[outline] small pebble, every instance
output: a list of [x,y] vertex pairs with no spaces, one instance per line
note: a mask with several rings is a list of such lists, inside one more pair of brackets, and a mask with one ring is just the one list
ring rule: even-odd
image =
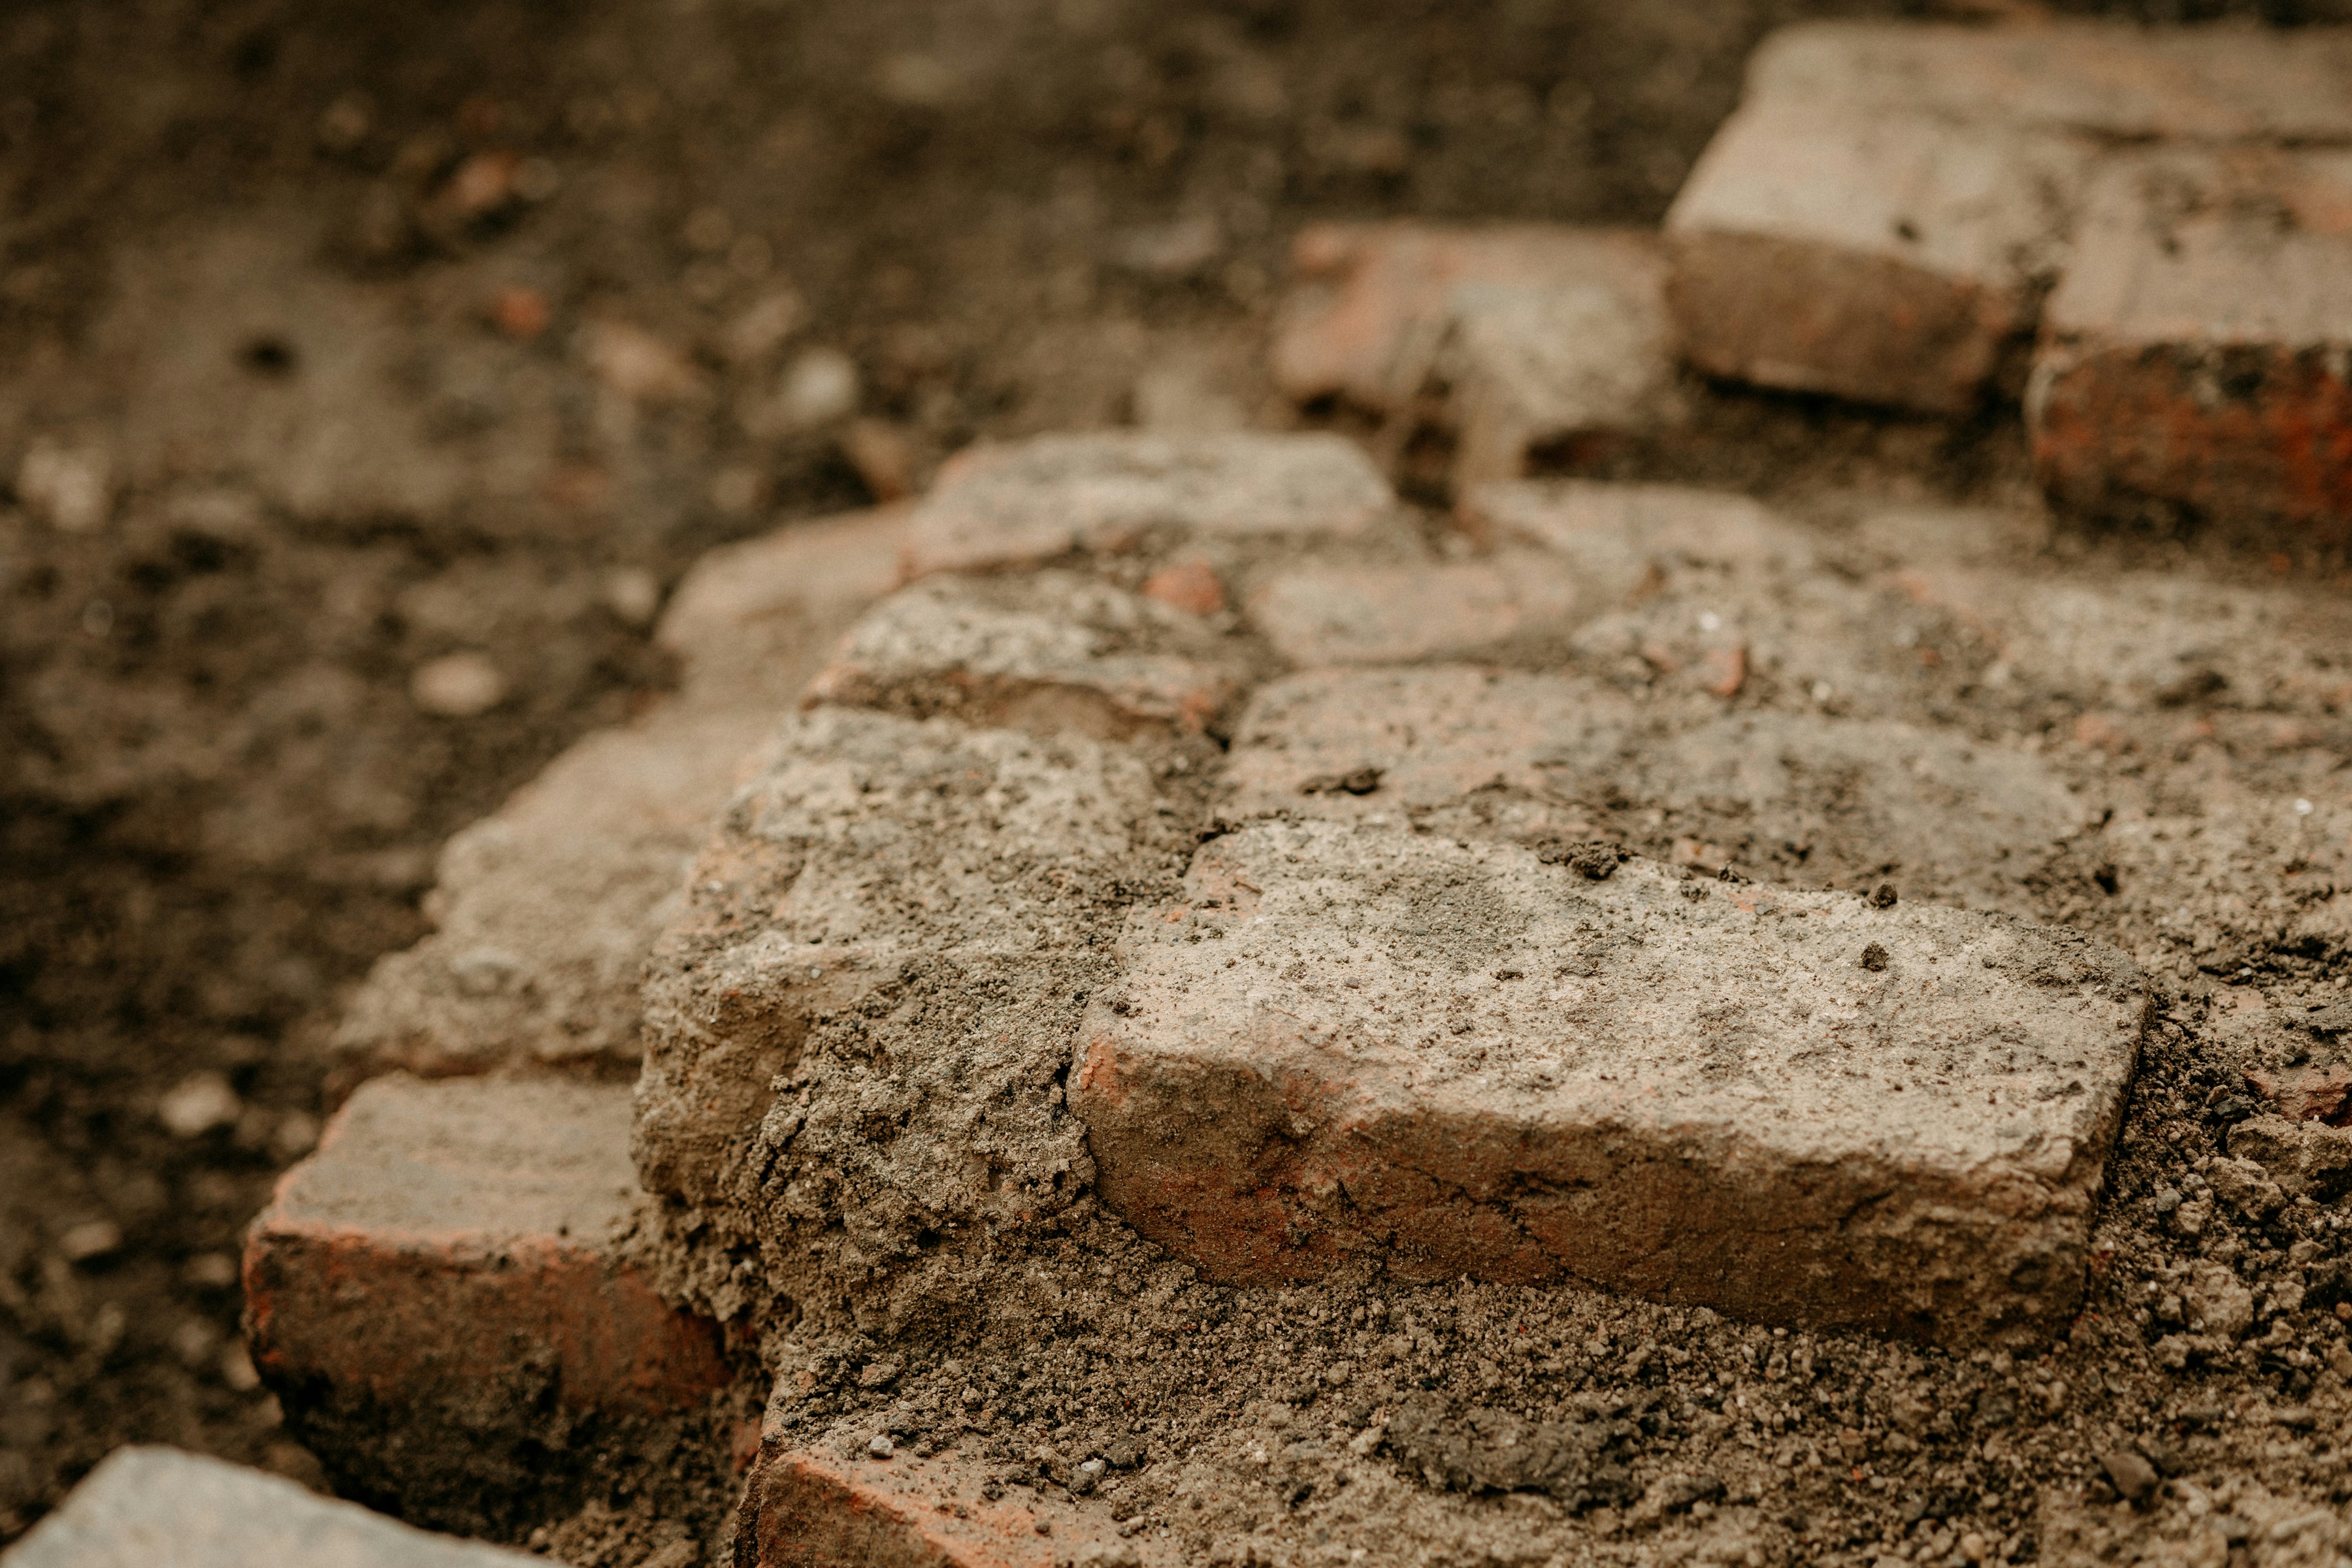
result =
[[84,1221],[68,1227],[58,1237],[58,1249],[69,1262],[79,1263],[103,1258],[119,1250],[124,1241],[120,1226],[109,1219],[99,1218]]
[[244,1106],[225,1077],[216,1072],[201,1071],[190,1074],[166,1092],[158,1106],[158,1118],[175,1138],[194,1139],[218,1128],[236,1122]]
[[437,717],[473,718],[491,710],[506,700],[509,690],[506,678],[485,655],[467,650],[429,660],[414,670],[410,685],[411,698],[420,710]]
[[887,1459],[893,1457],[895,1449],[892,1440],[887,1435],[876,1435],[867,1445],[868,1453],[877,1458]]

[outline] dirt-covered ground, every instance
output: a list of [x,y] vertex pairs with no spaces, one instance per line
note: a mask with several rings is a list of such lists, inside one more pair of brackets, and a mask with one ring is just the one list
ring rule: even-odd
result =
[[[919,485],[940,456],[980,436],[1143,420],[1286,422],[1256,368],[1289,235],[1309,216],[1397,214],[1654,222],[1735,92],[1740,58],[1770,25],[1833,7],[1767,0],[1602,5],[1554,0],[822,0],[296,5],[288,0],[20,0],[0,16],[0,1542],[14,1538],[116,1444],[150,1438],[313,1476],[236,1347],[238,1233],[328,1109],[322,1040],[340,997],[376,955],[414,940],[436,847],[583,731],[622,716],[666,678],[645,637],[664,586],[708,544]],[[2000,500],[2023,482],[2009,419],[1951,427],[1717,394],[1686,438],[1632,459],[1646,472],[1754,487]],[[2126,1144],[2119,1215],[2213,1136],[2222,1083],[2168,1031]],[[1645,1442],[1669,1442],[1724,1414],[1605,1393],[1654,1362],[1565,1317],[1545,1356],[1495,1362],[1497,1390],[1573,1375]],[[2105,539],[2067,532],[2052,548],[2096,561],[2202,559],[2228,574],[2335,569],[2297,544]],[[1475,1291],[1394,1323],[1330,1327],[1428,1357],[1498,1331]],[[1979,1368],[2007,1400],[2098,1401],[2109,1317],[2055,1385]],[[1807,1396],[1866,1408],[1886,1353],[1845,1348]],[[2023,1477],[1974,1458],[1934,1469],[1922,1496],[2016,1490]],[[2308,1364],[2277,1357],[2236,1374],[2290,1401]],[[2239,10],[2286,24],[2330,13],[2281,0]],[[2218,8],[2153,0],[2138,13],[2169,20]],[[1253,1417],[1279,1435],[1297,1400]],[[1830,1498],[1783,1513],[1840,1519]],[[980,1390],[1008,1407],[1048,1395]]]

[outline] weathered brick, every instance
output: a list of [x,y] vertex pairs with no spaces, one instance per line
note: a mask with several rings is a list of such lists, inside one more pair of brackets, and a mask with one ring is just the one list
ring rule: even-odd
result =
[[2044,485],[2062,504],[2098,512],[2173,509],[2234,522],[2282,521],[2338,533],[2352,527],[2352,152],[2202,157],[2161,154],[2118,163],[2096,185],[2069,269],[2049,303],[2027,402],[2035,460]]
[[1674,370],[1664,298],[1665,259],[1653,237],[1627,232],[1526,225],[1458,228],[1385,224],[1318,226],[1301,232],[1293,253],[1299,283],[1271,350],[1274,379],[1287,395],[1303,401],[1337,395],[1375,411],[1400,411],[1434,381],[1449,389],[1449,419],[1457,432],[1456,483],[1517,476],[1536,447],[1620,436],[1672,418]]
[[1578,584],[1559,562],[1542,553],[1508,550],[1494,559],[1447,563],[1305,564],[1275,574],[1249,600],[1250,616],[1281,656],[1294,665],[1388,663],[1477,652],[1555,636],[1567,627],[1579,603]]
[[120,1447],[90,1472],[62,1505],[0,1558],[11,1568],[250,1568],[262,1563],[301,1563],[306,1568],[515,1568],[551,1561],[467,1541],[428,1533],[352,1504],[319,1496],[289,1479],[164,1447]]
[[[835,708],[808,711],[786,727],[768,770],[736,799],[695,865],[688,905],[657,946],[646,985],[647,1047],[633,1144],[648,1188],[697,1205],[750,1205],[760,1226],[819,1217],[835,1240],[844,1223],[868,1246],[915,1234],[1047,1210],[1068,1196],[1083,1139],[1058,1109],[1028,1095],[989,1103],[1004,1085],[1052,1076],[1024,1010],[1068,1008],[1097,936],[1116,920],[1116,888],[1139,849],[1174,832],[1140,753],[1075,735],[1049,737]],[[879,996],[913,999],[887,1060],[803,1057],[811,1030]],[[954,994],[989,995],[985,1016],[956,1025]],[[793,1187],[784,1205],[771,1208],[760,1180]],[[944,990],[950,998],[927,1016],[922,1000]]]
[[1725,697],[1773,694],[1834,703],[1841,711],[1893,711],[1904,707],[1912,678],[1897,647],[1871,635],[1879,615],[1874,594],[1813,568],[1815,554],[1807,534],[1747,497],[1681,487],[1525,480],[1475,488],[1459,509],[1465,529],[1500,542],[1535,544],[1566,562],[1577,585],[1579,623],[1566,644],[1574,662],[1620,683]]
[[456,835],[445,848],[426,909],[438,929],[412,948],[381,958],[345,1015],[335,1045],[352,1073],[404,1068],[433,1076],[488,1070],[512,1062],[635,1061],[642,968],[681,873],[756,749],[857,614],[893,585],[903,525],[895,514],[859,513],[713,551],[679,585],[656,636],[682,662],[681,691],[643,720],[584,737],[488,817]]
[[252,1357],[307,1442],[366,1495],[394,1500],[414,1518],[482,1487],[528,1494],[557,1479],[551,1458],[596,1429],[684,1413],[730,1380],[713,1325],[673,1310],[619,1250],[641,1197],[626,1154],[632,1100],[626,1086],[571,1081],[457,1079],[430,1083],[394,1075],[364,1084],[331,1122],[317,1152],[289,1172],[247,1236],[244,1270]]
[[1037,564],[1076,552],[1116,552],[1139,549],[1156,536],[1246,542],[1355,537],[1370,531],[1394,504],[1389,488],[1359,449],[1338,436],[1236,433],[1194,436],[1108,433],[1039,437],[1013,444],[969,449],[942,468],[937,487],[916,508],[901,564],[908,580],[941,571],[984,570]]
[[762,1456],[746,1490],[740,1525],[752,1568],[1071,1568],[1075,1564],[1139,1568],[1164,1561],[1159,1551],[1121,1540],[1106,1511],[1045,1497],[1027,1487],[998,1488],[994,1501],[983,1494],[988,1469],[957,1456],[838,1458],[772,1446]]
[[1892,875],[1914,894],[2011,900],[2055,844],[2085,829],[2085,807],[2039,758],[1906,723],[1769,712],[1723,713],[1707,702],[1642,702],[1589,678],[1444,667],[1400,670],[1308,672],[1272,682],[1255,696],[1238,724],[1226,777],[1225,816],[1301,815],[1352,820],[1407,819],[1431,831],[1498,836],[1545,844],[1603,834],[1665,858],[1685,843],[1684,858],[1803,880],[1866,884]]
[[1707,374],[1764,385],[1951,414],[1975,405],[2007,340],[2031,325],[2033,291],[2054,265],[2088,164],[2088,149],[2063,135],[1994,123],[1955,121],[1813,100],[1750,99],[1718,133],[1696,166],[1665,220],[1675,262],[1668,295],[1684,353]]
[[2231,26],[2148,28],[2124,24],[2067,23],[2011,28],[1826,20],[1780,28],[1759,47],[1747,71],[1749,96],[1789,101],[1843,101],[1869,110],[1926,114],[1960,121],[1996,117],[2009,123],[2090,133],[2105,141],[2352,142],[2352,29],[2321,27],[2279,30]]
[[1686,880],[1639,860],[1600,880],[1514,846],[1445,841],[1329,823],[1256,824],[1202,847],[1181,906],[1139,910],[1128,925],[1126,977],[1092,1002],[1080,1032],[1074,1090],[1108,1201],[1142,1232],[1223,1280],[1264,1282],[1318,1276],[1352,1257],[1376,1258],[1402,1276],[1532,1281],[1567,1276],[1769,1321],[1862,1325],[1943,1341],[2033,1337],[2066,1321],[2082,1288],[2089,1222],[2144,1022],[2144,981],[2126,958],[2074,933],[1910,901],[1882,910],[1855,896]]
[[1068,730],[1115,740],[1141,732],[1199,733],[1219,716],[1240,691],[1245,670],[1235,645],[1181,611],[1078,574],[1049,571],[1015,577],[982,578],[950,575],[924,579],[877,605],[851,629],[809,689],[807,702],[878,708],[916,717],[947,714],[969,721],[1050,732]]

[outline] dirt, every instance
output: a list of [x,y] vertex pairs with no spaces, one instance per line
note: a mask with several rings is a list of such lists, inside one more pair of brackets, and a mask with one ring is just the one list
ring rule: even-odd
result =
[[[318,1479],[236,1348],[237,1236],[326,1112],[327,1039],[339,1003],[374,956],[415,940],[435,849],[579,733],[622,716],[667,678],[645,632],[661,589],[708,544],[905,488],[973,437],[1154,418],[1282,422],[1255,366],[1289,232],[1309,216],[1404,214],[1654,221],[1733,95],[1746,47],[1807,5],[1364,5],[1328,0],[764,5],[751,0],[300,7],[277,0],[35,1],[0,17],[0,446],[13,476],[0,526],[0,1542],[17,1535],[113,1446],[160,1439]],[[2307,987],[2326,957],[2239,939],[2189,963],[2125,1142],[2106,1311],[2053,1366],[2091,1427],[2161,1408],[2201,1463],[2230,1469],[2253,1429],[2200,1415],[2253,1393],[2296,1398],[2300,1363],[2225,1369],[2153,1403],[2120,1289],[2179,1251],[2139,1207],[2213,1142],[2230,1075],[2189,1046],[2223,976]],[[1929,499],[2014,496],[2023,466],[2008,418],[1940,424],[1710,392],[1689,435],[1616,467],[1777,491],[1855,484]],[[1628,1350],[1496,1360],[1512,1321],[1477,1289],[1414,1298],[1406,1363],[1489,1405],[1585,1381],[1662,1456],[1723,1418],[1721,1373],[1779,1342],[1626,1308],[1609,1319],[1694,1359]],[[1943,1412],[2043,1396],[2046,1374],[1848,1342],[1807,1349],[1828,1372],[1803,1395],[1864,1428],[1916,1371]],[[1999,1527],[2022,1533],[2030,1479],[2084,1471],[2087,1437],[2020,1443],[2006,1459],[1939,1436],[1890,1496],[2000,1489]],[[2048,548],[2095,566],[2206,562],[2247,577],[2334,569],[2296,546],[2063,533]],[[1087,1339],[1058,1342],[996,1397],[1085,1426],[1110,1419]],[[1865,1536],[1899,1512],[1817,1478],[1763,1528]],[[542,1538],[588,1562],[635,1560],[649,1538],[608,1508]],[[1256,1307],[1207,1301],[1239,1364],[1273,1354]],[[2325,1493],[2342,1475],[2311,1443],[2303,1460],[2263,1460],[2275,1484]],[[1529,1330],[1590,1347],[1600,1308],[1580,1302]],[[1253,1416],[1268,1435],[1332,1405],[1286,1400]],[[1312,1334],[1354,1345],[1353,1306],[1338,1295]],[[848,355],[864,423],[841,422],[836,358]],[[2289,23],[2341,12],[2283,3],[2240,11]],[[2298,1210],[2247,1237],[2284,1257]],[[447,655],[478,656],[456,683],[416,676]],[[1101,1267],[1139,1280],[1147,1262],[1109,1247]],[[2153,0],[2141,13],[2168,19],[2217,8]],[[1238,1517],[1295,1506],[1207,1500]],[[2053,896],[2104,908],[2092,879]]]

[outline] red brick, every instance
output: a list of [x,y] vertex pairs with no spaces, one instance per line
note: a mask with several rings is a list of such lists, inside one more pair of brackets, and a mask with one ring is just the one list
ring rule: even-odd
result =
[[1598,881],[1517,847],[1314,822],[1255,825],[1202,847],[1188,876],[1185,903],[1130,917],[1121,981],[1096,994],[1081,1028],[1072,1103],[1087,1123],[1103,1197],[1140,1231],[1220,1280],[1267,1285],[1372,1258],[1403,1278],[1538,1281],[1565,1277],[1774,1321],[1857,1325],[1945,1341],[2040,1336],[2067,1321],[2082,1288],[2092,1212],[2145,1020],[2144,981],[2126,958],[2074,934],[1908,900],[1883,910],[1856,896],[1688,880],[1639,860]]
[[401,1465],[467,1434],[464,1458],[443,1453],[438,1470],[459,1477],[499,1436],[524,1441],[533,1422],[598,1415],[636,1420],[686,1411],[730,1381],[714,1325],[671,1310],[618,1249],[641,1195],[627,1155],[632,1096],[625,1084],[468,1079],[427,1082],[394,1076],[364,1084],[331,1121],[317,1152],[289,1172],[247,1236],[244,1270],[253,1360],[302,1432],[335,1465],[397,1490]]
[[1675,260],[1668,295],[1684,353],[1707,374],[1773,387],[1953,414],[1975,405],[2007,340],[2031,324],[2036,278],[2054,263],[2087,162],[2087,150],[2058,134],[1806,100],[1751,100],[1724,126],[1695,168],[1666,219]]
[[1389,488],[1358,448],[1336,436],[1242,433],[1188,436],[1109,433],[1038,437],[1015,444],[967,449],[942,468],[937,486],[917,507],[901,563],[908,581],[939,571],[981,571],[1036,564],[1079,552],[1113,553],[1141,549],[1155,539],[1268,542],[1357,537],[1370,531],[1394,505]]
[[982,1496],[986,1468],[955,1457],[839,1459],[809,1451],[772,1448],[763,1454],[748,1487],[740,1524],[752,1568],[1066,1568],[1073,1563],[1143,1565],[1162,1563],[1160,1552],[1139,1542],[1122,1542],[1106,1511],[1056,1500],[1021,1486],[1006,1489],[995,1502]]
[[1630,232],[1523,225],[1462,228],[1387,224],[1317,226],[1301,233],[1293,254],[1299,287],[1288,303],[1271,353],[1276,385],[1301,402],[1335,395],[1383,413],[1401,411],[1433,380],[1450,388],[1449,418],[1458,434],[1455,481],[1465,483],[1518,475],[1533,448],[1644,429],[1672,416],[1674,374],[1664,302],[1664,259],[1653,237]]
[[1049,732],[1068,730],[1112,740],[1147,732],[1201,733],[1240,692],[1245,672],[1237,644],[1203,626],[1197,617],[1076,573],[1050,571],[1004,579],[943,574],[912,584],[877,605],[850,630],[810,688],[806,703],[872,707],[921,718],[943,713],[971,722]]
[[1146,596],[1196,616],[1212,616],[1226,606],[1224,584],[1213,566],[1201,560],[1176,563],[1151,574],[1140,587]]
[[1559,632],[1568,626],[1580,599],[1577,583],[1557,560],[1532,552],[1508,552],[1491,561],[1378,565],[1309,564],[1280,572],[1251,596],[1248,613],[1281,656],[1295,665],[1389,663],[1478,652]]
[[2055,500],[2086,510],[2127,512],[2155,506],[2230,521],[2279,521],[2339,537],[2352,528],[2352,153],[2195,158],[2162,154],[2117,165],[2097,185],[2070,268],[2048,306],[2027,405],[2037,468]]

